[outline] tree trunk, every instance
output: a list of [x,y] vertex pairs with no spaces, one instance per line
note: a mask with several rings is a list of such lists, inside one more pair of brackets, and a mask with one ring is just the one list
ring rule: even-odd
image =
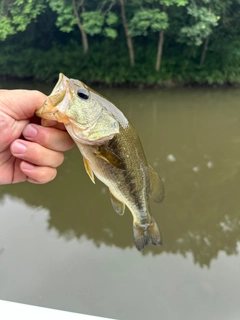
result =
[[81,23],[78,12],[76,5],[75,0],[72,0],[73,9],[75,18],[76,18],[78,27],[80,31],[82,39],[83,51],[85,55],[88,51],[88,42],[87,35],[84,29],[82,24]]
[[208,51],[208,47],[210,36],[210,35],[205,39],[202,52],[201,56],[200,65],[201,66],[203,66],[205,60],[207,49]]
[[156,72],[160,71],[161,64],[162,54],[164,39],[164,32],[163,30],[159,32],[159,36],[158,47],[157,54],[155,70],[158,71]]
[[128,25],[125,12],[124,0],[119,0],[121,8],[121,13],[123,25],[125,32],[127,43],[129,53],[130,61],[131,66],[133,67],[135,62],[134,59],[134,51],[132,42],[132,38],[130,37]]

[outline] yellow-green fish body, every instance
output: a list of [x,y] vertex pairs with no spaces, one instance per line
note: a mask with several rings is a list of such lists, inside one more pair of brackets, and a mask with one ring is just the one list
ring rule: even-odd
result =
[[164,198],[164,187],[162,181],[148,164],[139,138],[135,130],[120,110],[107,100],[78,80],[70,79],[61,74],[59,80],[53,91],[47,99],[41,109],[37,111],[37,115],[45,119],[50,119],[59,121],[64,123],[67,130],[77,145],[83,157],[85,168],[90,178],[94,183],[94,175],[108,187],[111,195],[112,204],[116,212],[121,215],[124,213],[125,205],[129,208],[133,216],[133,225],[134,241],[137,248],[141,250],[149,243],[156,245],[161,245],[161,236],[155,221],[150,214],[148,199],[151,194],[154,201],[161,202]]

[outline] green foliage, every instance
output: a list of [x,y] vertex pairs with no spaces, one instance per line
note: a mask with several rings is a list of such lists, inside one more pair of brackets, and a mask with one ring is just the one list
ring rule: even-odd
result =
[[[83,22],[83,27],[86,33],[90,35],[91,36],[102,34],[105,36],[113,39],[117,37],[117,31],[113,28],[109,26],[115,25],[118,20],[118,18],[116,14],[110,12],[106,15],[105,15],[100,11],[89,11],[81,14],[81,15]],[[105,23],[107,24],[107,27],[104,27]]]
[[159,3],[162,4],[166,5],[167,6],[177,5],[178,6],[185,6],[188,2],[188,0],[159,0]]
[[[235,84],[240,82],[240,29],[239,25],[240,11],[240,0],[132,0],[125,1],[126,14],[132,36],[139,36],[134,38],[135,68],[129,68],[128,50],[121,18],[121,9],[118,1],[106,0],[85,1],[81,0],[42,0],[5,0],[0,3],[0,38],[4,41],[0,41],[0,77],[13,77],[37,79],[45,81],[52,81],[57,79],[59,72],[63,72],[70,77],[78,78],[88,83],[92,82],[113,85],[160,85],[168,83],[196,83],[213,85],[228,83]],[[160,31],[164,31],[164,41],[160,72],[155,72],[155,63]],[[79,42],[79,22],[83,27],[86,34],[90,36],[88,54],[84,54],[82,49],[83,43]],[[203,50],[207,50],[203,66],[199,66]]]
[[[56,24],[59,29],[64,32],[69,32],[73,31],[76,25],[81,23],[84,30],[88,35],[92,36],[100,34],[113,39],[117,37],[117,31],[112,27],[117,23],[118,19],[117,15],[111,12],[104,13],[102,10],[94,8],[94,10],[86,10],[84,5],[84,1],[76,0],[74,2],[66,0],[48,0],[50,8],[57,13],[57,19]],[[103,2],[103,8],[105,3]]]
[[105,17],[105,21],[107,25],[104,29],[103,32],[104,36],[109,38],[114,39],[116,38],[118,34],[116,29],[112,27],[116,25],[118,21],[118,17],[115,13],[109,12],[108,12]]
[[[218,26],[218,21],[220,17],[215,15],[209,8],[203,7],[199,7],[193,3],[187,7],[187,11],[189,15],[193,18],[193,23],[189,26],[185,26],[181,28],[179,37],[179,41],[184,42],[189,45],[193,45],[200,46],[203,42],[212,32],[214,27]],[[207,1],[209,0],[204,0]]]
[[158,32],[162,30],[164,30],[168,28],[168,17],[166,13],[165,12],[161,12],[160,9],[144,9],[146,10],[141,10],[136,12],[130,22],[130,32],[131,36],[138,36],[142,35],[146,37],[149,32]]
[[174,5],[179,6],[184,6],[190,1],[188,0],[133,0],[135,6],[138,5],[143,6],[145,4],[149,5],[148,4],[152,5],[156,7],[158,7],[162,5],[165,5],[167,7]]
[[9,17],[2,16],[0,22],[0,40],[4,40],[8,37],[7,36],[15,34],[17,32],[11,22],[11,19],[7,18]]
[[56,25],[62,32],[66,32],[68,33],[72,31],[77,22],[76,18],[73,14],[73,7],[71,2],[66,0],[48,0],[49,5],[52,10],[57,13],[57,16]]
[[113,39],[115,39],[117,36],[117,31],[115,29],[107,27],[105,27],[103,31],[103,33],[105,36],[106,37]]
[[0,40],[4,40],[10,35],[12,35],[20,31],[24,31],[31,21],[36,18],[39,14],[45,10],[45,0],[24,0],[26,1],[20,0],[2,0],[0,7]]
[[108,26],[115,25],[118,21],[118,16],[114,13],[112,12],[108,12],[106,15],[106,22]]
[[99,11],[90,11],[88,12],[83,12],[81,16],[83,20],[83,27],[87,34],[91,35],[92,36],[101,33],[104,22],[104,18],[103,14]]

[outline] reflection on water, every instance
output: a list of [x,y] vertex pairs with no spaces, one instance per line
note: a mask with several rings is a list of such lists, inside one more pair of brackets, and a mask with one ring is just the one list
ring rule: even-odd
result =
[[[147,90],[145,91],[103,90],[105,95],[109,97],[121,108],[134,124],[140,134],[149,162],[164,179],[167,192],[166,198],[162,206],[152,204],[152,210],[163,235],[164,245],[160,248],[148,247],[143,254],[151,251],[154,256],[163,252],[180,253],[184,256],[187,252],[191,252],[196,263],[209,266],[212,259],[218,256],[219,251],[223,250],[228,254],[237,254],[237,243],[240,239],[239,206],[238,192],[240,185],[239,173],[240,157],[240,141],[239,124],[240,112],[238,106],[240,92],[236,90],[217,91],[191,90],[175,90],[173,95],[170,90],[156,91]],[[129,211],[122,217],[116,215],[110,203],[108,191],[104,185],[99,181],[95,187],[88,178],[83,167],[81,156],[79,150],[75,149],[67,153],[65,163],[60,169],[56,180],[44,186],[25,184],[10,186],[1,186],[1,200],[7,193],[24,200],[28,204],[35,207],[42,206],[50,211],[49,229],[55,228],[59,234],[67,238],[74,237],[80,238],[84,235],[98,246],[102,243],[109,245],[124,248],[133,246],[132,231],[132,219]]]
[[[166,188],[166,198],[161,205],[151,203],[152,212],[161,230],[163,241],[163,247],[148,246],[141,254],[133,246],[132,225],[132,217],[128,210],[122,218],[116,214],[111,205],[108,189],[99,180],[94,186],[85,172],[80,153],[76,148],[66,153],[64,164],[60,167],[57,178],[47,185],[34,185],[27,183],[8,186],[0,186],[0,207],[6,213],[0,223],[0,235],[4,237],[4,231],[13,228],[9,233],[10,237],[24,237],[25,228],[31,228],[26,212],[40,223],[34,224],[36,240],[31,236],[31,244],[41,251],[39,242],[44,243],[44,250],[49,251],[49,269],[40,271],[46,288],[44,292],[49,299],[55,294],[59,284],[63,281],[68,289],[74,287],[74,294],[68,299],[57,297],[62,301],[60,305],[53,299],[50,306],[80,312],[86,312],[115,317],[121,319],[156,319],[161,312],[165,318],[179,318],[179,313],[173,314],[181,309],[185,319],[200,319],[207,316],[203,313],[197,317],[193,309],[195,298],[213,317],[206,317],[213,319],[228,319],[229,314],[239,315],[239,304],[235,297],[240,295],[235,283],[237,270],[239,270],[240,206],[239,192],[240,188],[240,90],[179,89],[167,90],[128,90],[102,89],[101,93],[117,104],[134,125],[139,133],[149,162],[164,180]],[[220,311],[227,293],[233,292],[225,309],[217,314],[211,298],[217,303]],[[0,262],[8,252],[0,238]],[[55,235],[57,240],[47,242],[48,235]],[[71,257],[71,246],[64,246],[76,243],[74,254]],[[50,278],[57,282],[50,288],[47,284]],[[139,303],[145,305],[147,309],[135,310]],[[55,250],[63,252],[62,258],[54,254]],[[41,304],[34,297],[27,302]],[[161,300],[162,310],[155,311]],[[0,288],[0,297],[13,297],[3,294]],[[228,281],[223,280],[227,268]],[[47,94],[52,88],[42,88]],[[29,283],[29,292],[35,292]],[[144,282],[144,294],[140,293]],[[222,260],[221,268],[216,262]],[[191,264],[191,260],[195,262],[195,268]],[[28,252],[34,249],[23,248]],[[144,298],[153,296],[150,301]],[[61,280],[64,273],[66,280]],[[47,300],[42,305],[48,306]],[[22,263],[20,258],[17,265]],[[129,307],[123,308],[123,304]]]

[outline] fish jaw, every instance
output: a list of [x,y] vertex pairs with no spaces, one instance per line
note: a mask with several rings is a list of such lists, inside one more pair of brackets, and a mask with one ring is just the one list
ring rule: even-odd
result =
[[69,78],[65,77],[62,73],[60,73],[58,82],[57,83],[52,92],[47,98],[39,110],[36,111],[36,115],[41,118],[48,120],[53,120],[64,123],[69,122],[69,118],[65,115],[65,110],[60,110],[64,108],[59,108],[63,103],[66,98],[66,91],[67,93],[66,87],[66,83],[68,79]]
[[58,110],[57,105],[58,105],[58,101],[61,101],[63,98],[63,92],[48,97],[47,98],[44,103],[40,109],[36,111],[36,115],[41,118],[48,120],[53,120],[64,123],[69,122],[69,121],[68,117]]

